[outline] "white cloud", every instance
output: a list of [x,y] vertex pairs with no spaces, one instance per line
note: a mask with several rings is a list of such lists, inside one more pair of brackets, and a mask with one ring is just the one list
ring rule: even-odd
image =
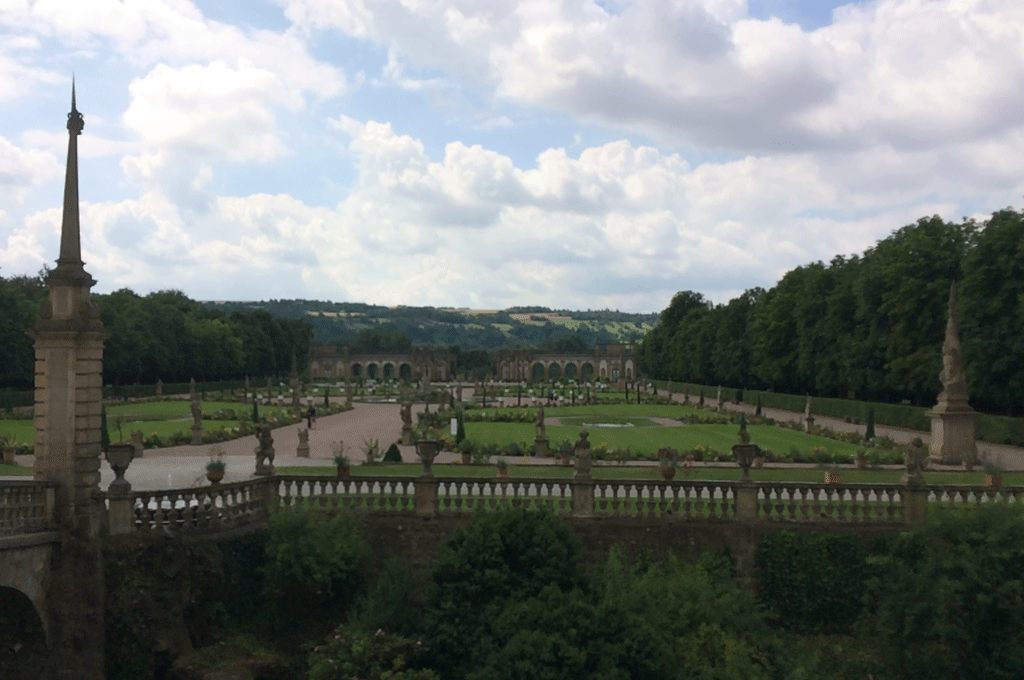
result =
[[420,66],[443,71],[456,82],[501,99],[556,108],[574,116],[633,127],[670,140],[734,149],[796,151],[825,147],[869,146],[879,142],[910,147],[982,139],[1022,125],[1019,113],[1024,104],[1024,7],[1016,0],[887,0],[839,8],[833,25],[811,32],[774,20],[747,18],[744,1],[637,0],[612,15],[590,2],[440,0],[436,2],[346,2],[342,11],[332,0],[288,0],[286,14],[299,25],[331,28],[384,45]]

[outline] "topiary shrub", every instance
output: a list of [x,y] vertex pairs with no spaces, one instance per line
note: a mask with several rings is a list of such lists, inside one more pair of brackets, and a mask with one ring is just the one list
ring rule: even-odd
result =
[[387,450],[383,458],[383,462],[402,463],[402,458],[397,443],[392,443]]

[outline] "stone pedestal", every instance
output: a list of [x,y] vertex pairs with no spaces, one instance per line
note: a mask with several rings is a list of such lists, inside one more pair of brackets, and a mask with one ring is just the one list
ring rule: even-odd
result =
[[200,445],[203,443],[202,438],[203,429],[202,425],[193,424],[191,427],[191,445]]
[[414,493],[414,504],[415,512],[419,515],[426,516],[430,516],[434,515],[437,509],[438,501],[438,483],[436,479],[420,477],[416,479]]
[[594,506],[595,508],[594,495],[595,483],[588,474],[586,479],[574,479],[572,483],[572,495],[571,499],[572,515],[576,517],[590,517],[594,515]]
[[546,438],[537,437],[535,440],[535,451],[534,455],[537,457],[545,457],[547,454],[547,447],[548,439]]
[[299,427],[298,434],[298,442],[296,456],[302,458],[310,458],[310,449],[308,439],[308,431]]
[[805,424],[805,432],[810,433],[815,423],[815,418],[812,416],[808,416],[804,418]]
[[742,521],[754,521],[757,517],[758,505],[757,501],[758,487],[755,483],[745,482],[739,482],[735,488],[736,519]]
[[402,432],[402,444],[408,446],[414,444],[413,429],[411,425],[403,425]]
[[940,405],[928,413],[931,418],[931,439],[929,450],[931,459],[942,464],[959,465],[965,460],[977,461],[975,424],[979,414],[969,407],[956,409],[949,407],[944,408]]
[[904,521],[911,523],[919,523],[926,519],[928,507],[928,490],[924,487],[914,487],[912,486],[900,491],[903,498],[903,507]]

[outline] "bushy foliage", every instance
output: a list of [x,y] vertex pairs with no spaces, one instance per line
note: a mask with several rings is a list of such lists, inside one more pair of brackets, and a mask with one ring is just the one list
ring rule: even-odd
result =
[[413,669],[408,667],[409,661],[419,656],[422,650],[420,642],[380,630],[368,633],[358,629],[342,626],[313,649],[309,656],[309,680],[437,680],[440,676],[430,669]]
[[319,518],[306,510],[285,508],[275,512],[271,517],[266,549],[264,592],[276,631],[308,639],[314,631],[330,627],[340,622],[365,585],[370,554],[370,549],[355,518],[348,515],[338,515],[330,519]]
[[860,634],[873,639],[883,664],[894,677],[919,677],[935,680],[1024,678],[1024,514],[1017,508],[983,506],[967,512],[941,511],[924,529],[892,538],[886,550],[870,559],[871,571],[865,599],[874,604],[860,624]]
[[756,556],[760,601],[774,621],[789,629],[804,633],[829,633],[848,632],[860,613],[868,551],[855,534],[803,533],[784,531],[764,536]]

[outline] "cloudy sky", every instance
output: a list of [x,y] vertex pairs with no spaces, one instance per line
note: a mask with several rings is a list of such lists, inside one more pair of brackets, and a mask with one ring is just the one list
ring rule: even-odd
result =
[[0,0],[0,274],[33,274],[57,256],[72,71],[86,127],[80,141],[83,257],[100,293],[128,287],[142,294],[172,287],[200,300],[292,298],[485,308],[540,304],[556,308],[660,311],[677,290],[694,289],[720,303],[753,286],[771,287],[790,267],[860,251],[921,216],[980,216],[1024,202],[1024,4],[1017,0],[885,0],[851,3],[816,0]]

